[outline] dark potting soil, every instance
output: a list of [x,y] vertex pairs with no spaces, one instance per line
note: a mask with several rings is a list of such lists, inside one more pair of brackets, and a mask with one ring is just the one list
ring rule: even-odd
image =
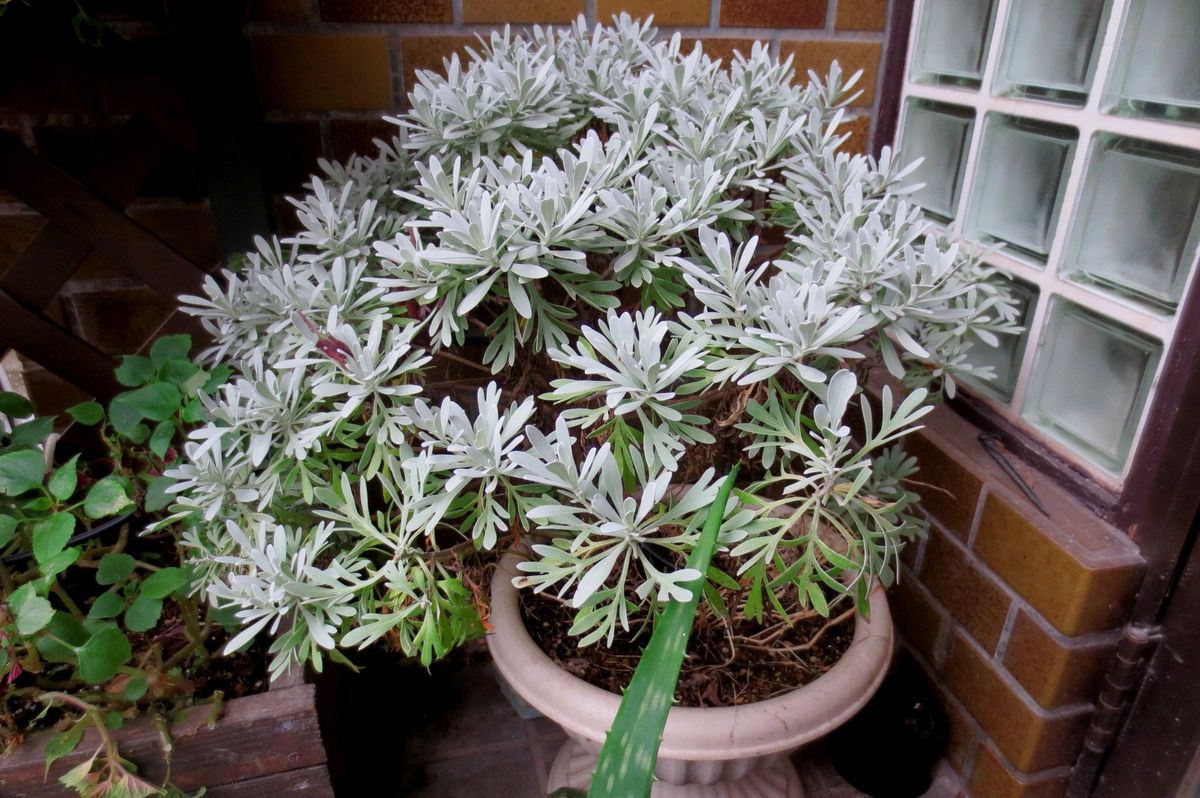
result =
[[[831,620],[795,607],[792,623],[768,616],[762,624],[735,616],[727,621],[702,605],[691,636],[676,691],[677,704],[689,707],[718,707],[740,705],[771,698],[811,682],[830,669],[845,654],[853,638],[855,620],[852,606],[844,602],[834,608]],[[649,637],[649,631],[633,625],[628,633],[618,628],[611,647],[601,643],[580,649],[577,638],[568,634],[576,611],[552,595],[521,591],[521,605],[526,627],[539,647],[565,670],[597,687],[620,694],[629,683]]]

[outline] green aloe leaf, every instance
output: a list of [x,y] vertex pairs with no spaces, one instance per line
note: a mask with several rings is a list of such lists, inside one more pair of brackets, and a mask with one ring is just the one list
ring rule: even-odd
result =
[[[704,583],[703,576],[684,586],[691,589],[691,600],[669,602],[660,617],[627,689],[601,751],[587,798],[648,798],[653,780],[657,753],[671,704]],[[699,540],[690,555],[686,567],[706,573],[715,550],[718,534],[737,471],[736,465],[722,485],[709,511]]]

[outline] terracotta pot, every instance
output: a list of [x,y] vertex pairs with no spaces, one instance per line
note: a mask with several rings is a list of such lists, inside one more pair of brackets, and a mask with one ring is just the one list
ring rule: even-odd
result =
[[[817,680],[786,694],[761,702],[729,708],[671,708],[658,757],[653,798],[715,798],[728,795],[740,798],[801,798],[800,780],[787,756],[805,744],[822,737],[852,717],[871,697],[885,677],[893,649],[893,627],[883,589],[872,592],[870,620],[858,617],[852,644],[839,662]],[[621,701],[619,696],[585,682],[562,669],[533,642],[522,621],[517,590],[511,585],[519,559],[511,554],[502,561],[492,580],[491,622],[494,630],[487,640],[498,671],[523,698],[564,729],[569,738],[557,755],[550,774],[550,791],[566,786],[586,789],[601,746]]]

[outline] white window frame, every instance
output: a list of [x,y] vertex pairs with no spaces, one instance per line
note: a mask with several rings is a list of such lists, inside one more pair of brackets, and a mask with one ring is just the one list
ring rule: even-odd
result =
[[[920,43],[919,30],[928,0],[916,0],[911,23],[900,102],[896,141],[903,142],[909,98],[930,100],[973,110],[975,115],[954,219],[948,224],[937,224],[954,240],[965,240],[962,231],[967,218],[988,113],[994,113],[1072,127],[1079,132],[1046,262],[1041,268],[1002,252],[989,254],[986,261],[1038,289],[1037,304],[1030,319],[1027,342],[1010,402],[1006,405],[979,391],[971,392],[1004,417],[1028,431],[1053,452],[1081,466],[1102,483],[1118,489],[1128,475],[1146,423],[1180,318],[1188,310],[1182,301],[1171,315],[1090,286],[1061,279],[1059,272],[1097,134],[1113,134],[1200,152],[1200,126],[1117,115],[1104,111],[1117,87],[1112,85],[1119,41],[1133,0],[1111,0],[1086,105],[1080,107],[1012,96],[996,96],[991,93],[1002,57],[1003,41],[1014,0],[997,0],[979,88],[914,82],[913,67]],[[1053,299],[1056,295],[1157,339],[1163,347],[1122,472],[1115,476],[1026,421],[1021,414],[1027,395],[1039,346]],[[1182,294],[1185,298],[1199,268],[1194,259]]]

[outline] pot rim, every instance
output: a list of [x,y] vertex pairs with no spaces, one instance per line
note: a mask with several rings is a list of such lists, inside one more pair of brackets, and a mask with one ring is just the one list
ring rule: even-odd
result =
[[[841,659],[821,677],[788,693],[752,704],[714,708],[674,707],[670,710],[658,757],[685,760],[722,760],[755,757],[792,750],[825,735],[848,720],[872,697],[886,675],[893,651],[894,631],[884,591],[880,585],[870,595],[871,618],[857,616],[853,641]],[[566,672],[537,646],[525,628],[520,611],[518,590],[511,584],[521,558],[514,553],[503,557],[492,577],[491,630],[486,641],[499,673],[523,698],[573,736],[602,744],[619,705],[621,697]]]

